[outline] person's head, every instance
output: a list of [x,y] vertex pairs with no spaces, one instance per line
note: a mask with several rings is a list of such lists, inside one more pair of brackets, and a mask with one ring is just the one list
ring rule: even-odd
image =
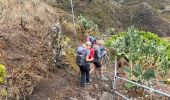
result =
[[86,48],[86,44],[84,42],[82,45],[83,48]]
[[90,49],[92,44],[90,43],[92,42],[88,41],[86,43],[86,48],[89,49]]
[[101,46],[105,43],[104,42],[103,40],[97,40],[97,44]]

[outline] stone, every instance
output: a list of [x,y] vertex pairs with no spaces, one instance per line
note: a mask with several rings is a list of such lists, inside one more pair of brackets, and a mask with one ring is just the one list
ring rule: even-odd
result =
[[84,98],[87,100],[96,100],[96,99],[91,97],[89,94],[90,93],[86,91],[83,97]]
[[102,82],[102,90],[106,91],[104,92],[110,92],[108,93],[112,92],[112,88],[107,84],[108,83]]
[[100,98],[99,100],[113,100],[113,95],[111,93],[105,92],[104,92]]
[[96,84],[93,85],[93,86],[95,90],[99,90],[99,86]]
[[68,96],[66,100],[79,100],[77,98],[69,97]]

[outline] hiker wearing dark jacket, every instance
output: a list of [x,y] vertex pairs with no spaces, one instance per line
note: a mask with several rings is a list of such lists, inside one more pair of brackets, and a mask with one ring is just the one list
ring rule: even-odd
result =
[[83,87],[86,85],[84,84],[89,84],[90,82],[90,73],[89,75],[90,67],[90,63],[93,59],[94,58],[89,58],[90,54],[89,50],[91,47],[91,42],[87,41],[89,42],[86,42],[86,47],[87,51],[85,55],[85,65],[83,66],[78,66],[80,67],[81,75],[81,86]]

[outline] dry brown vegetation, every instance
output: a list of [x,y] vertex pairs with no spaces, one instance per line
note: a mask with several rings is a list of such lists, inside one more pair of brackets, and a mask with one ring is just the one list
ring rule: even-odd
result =
[[47,4],[41,0],[0,0],[0,55],[0,59],[1,63],[5,64],[8,71],[8,76],[6,82],[1,86],[5,89],[2,90],[6,92],[0,96],[1,98],[8,97],[18,99],[27,95],[30,95],[32,92],[34,87],[38,84],[40,79],[44,77],[48,77],[47,74],[49,69],[53,69],[54,66],[52,58],[53,58],[52,46],[50,44],[51,41],[49,37],[51,27],[56,23],[59,22],[59,18],[65,14],[62,10],[58,9],[55,9]]

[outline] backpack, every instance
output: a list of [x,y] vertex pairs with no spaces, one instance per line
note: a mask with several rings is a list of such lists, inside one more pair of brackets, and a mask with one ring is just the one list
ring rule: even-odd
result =
[[96,60],[100,59],[98,57],[98,52],[96,51],[100,48],[98,47],[94,47],[94,59]]
[[92,36],[89,36],[89,39],[92,44],[94,44],[96,42],[96,38]]
[[86,63],[85,58],[87,53],[87,49],[83,47],[78,47],[76,53],[77,54],[76,58],[76,62],[78,66],[85,66]]
[[98,48],[100,51],[100,55],[102,55],[104,53],[105,49],[103,46],[98,46],[94,48],[94,58],[96,61],[100,61],[102,59],[98,57],[98,51],[97,53]]
[[100,54],[101,56],[104,52],[105,51],[105,47],[103,46],[101,46],[100,49]]

